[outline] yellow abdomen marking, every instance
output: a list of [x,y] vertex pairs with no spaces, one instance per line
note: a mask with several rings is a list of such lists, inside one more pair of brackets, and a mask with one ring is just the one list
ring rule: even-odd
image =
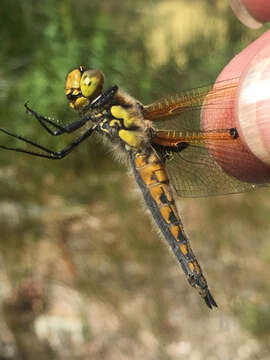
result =
[[168,181],[168,177],[166,173],[162,170],[164,169],[161,169],[157,171],[156,170],[155,175],[156,177],[159,182],[163,183]]
[[[137,169],[142,167],[147,166],[145,165],[152,166],[154,164],[160,163],[161,162],[156,160],[158,160],[156,156],[153,154],[149,155],[151,156],[141,155],[136,157],[135,160],[135,164]],[[160,166],[159,168],[161,168]]]
[[184,255],[187,255],[188,252],[187,245],[183,243],[184,244],[179,244],[179,247],[181,251]]
[[155,200],[159,206],[160,206],[165,203],[169,203],[173,202],[173,199],[171,194],[166,185],[165,187],[164,184],[156,184],[158,185],[154,185],[149,189],[152,196]]
[[149,185],[157,183],[157,179],[155,175],[157,171],[161,170],[160,165],[161,164],[152,164],[150,165],[149,165],[140,169],[138,169],[140,174],[140,175],[146,184]]
[[165,205],[167,206],[164,206],[160,208],[160,212],[162,216],[169,225],[171,223],[170,218],[170,214],[171,216],[172,211],[171,207],[169,205]]
[[140,157],[136,157],[135,160],[135,165],[137,169],[138,169],[147,165],[147,160],[146,156],[138,156]]
[[163,188],[163,186],[159,184],[158,184],[154,186],[153,186],[149,189],[152,197],[153,197],[158,205],[159,206],[163,205],[162,204],[161,198],[164,193]]
[[179,240],[178,241],[179,230],[179,226],[177,225],[172,225],[170,229],[173,236],[178,242]]

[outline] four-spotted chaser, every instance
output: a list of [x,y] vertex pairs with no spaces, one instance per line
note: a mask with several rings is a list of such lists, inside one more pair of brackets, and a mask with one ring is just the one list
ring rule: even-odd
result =
[[[191,286],[195,287],[210,309],[217,305],[209,290],[207,282],[192,250],[181,221],[175,202],[175,194],[181,196],[203,196],[238,192],[252,190],[258,186],[238,179],[224,170],[232,155],[232,150],[239,142],[239,136],[235,127],[212,129],[206,129],[202,127],[201,110],[205,107],[209,115],[212,110],[216,110],[222,102],[223,109],[232,106],[221,101],[226,95],[236,93],[237,81],[221,82],[218,86],[197,88],[145,106],[116,85],[103,92],[104,76],[100,71],[81,66],[67,74],[65,93],[71,108],[80,113],[80,119],[66,126],[62,126],[48,118],[40,115],[25,104],[27,111],[36,118],[44,129],[53,136],[71,133],[81,128],[86,124],[91,125],[73,142],[60,151],[53,151],[37,143],[3,129],[0,130],[7,135],[19,139],[38,150],[31,150],[1,145],[1,149],[12,150],[50,159],[62,159],[95,132],[105,136],[128,158],[136,180],[146,204],[160,231],[170,246],[181,266]],[[240,147],[239,152],[245,151]]]

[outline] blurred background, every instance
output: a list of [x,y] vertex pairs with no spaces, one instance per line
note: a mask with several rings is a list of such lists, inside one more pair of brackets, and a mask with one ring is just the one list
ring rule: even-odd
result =
[[[255,193],[200,199],[179,199],[178,203],[185,226],[219,308],[210,312],[199,296],[188,284],[180,268],[158,235],[146,213],[127,169],[116,161],[98,139],[93,137],[62,161],[52,161],[0,150],[0,221],[1,225],[0,258],[0,359],[76,359],[161,359],[222,360],[236,358],[241,360],[270,359],[270,286],[269,277],[270,255],[270,194],[266,189]],[[42,114],[62,120],[62,124],[74,121],[77,116],[69,108],[64,95],[64,83],[67,72],[81,64],[102,70],[106,77],[106,87],[118,84],[144,104],[185,89],[211,83],[231,58],[268,28],[255,31],[244,27],[235,17],[226,1],[170,0],[135,1],[66,0],[14,1],[2,0],[0,10],[0,127],[32,139],[50,148],[60,149],[72,140],[72,136],[50,137],[25,111],[23,104],[27,100],[34,109]],[[1,133],[0,144],[8,146],[22,145]]]

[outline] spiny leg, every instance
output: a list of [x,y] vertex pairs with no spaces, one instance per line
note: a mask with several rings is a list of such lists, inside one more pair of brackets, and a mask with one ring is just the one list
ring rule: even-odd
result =
[[26,143],[45,152],[48,154],[44,154],[37,152],[29,150],[26,150],[22,148],[10,147],[2,145],[0,145],[0,148],[7,150],[25,153],[28,154],[39,157],[50,159],[61,159],[68,155],[71,151],[92,134],[96,127],[91,127],[93,128],[88,129],[85,133],[76,139],[70,144],[66,146],[66,147],[59,151],[54,151],[47,148],[21,136],[14,134],[11,133],[5,130],[0,128],[0,131],[11,137],[13,137]]
[[[61,135],[65,133],[71,133],[75,131],[85,125],[85,123],[89,121],[94,119],[91,113],[80,119],[65,126],[62,126],[57,123],[49,118],[43,116],[39,114],[28,106],[28,101],[24,105],[28,113],[29,113],[37,119],[41,125],[49,134],[53,136],[57,136]],[[109,104],[119,88],[116,85],[111,88],[105,91],[88,106],[84,109],[90,111],[94,109],[103,107],[107,104]],[[46,123],[56,128],[58,130],[53,131],[46,125]]]
[[[65,133],[71,133],[83,126],[84,124],[90,120],[91,120],[91,115],[88,115],[76,121],[71,123],[66,126],[62,126],[53,121],[49,118],[43,116],[39,114],[33,110],[29,107],[27,101],[24,105],[28,113],[29,113],[37,119],[41,125],[49,134],[53,136],[57,136],[61,135]],[[50,124],[50,125],[55,127],[57,129],[56,131],[52,131],[46,124],[46,123]]]

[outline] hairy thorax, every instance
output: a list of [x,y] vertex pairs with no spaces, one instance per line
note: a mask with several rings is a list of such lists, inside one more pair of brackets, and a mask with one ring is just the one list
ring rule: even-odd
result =
[[102,109],[102,111],[95,114],[95,119],[98,124],[98,131],[104,135],[115,144],[119,144],[123,150],[130,150],[134,149],[142,151],[149,142],[152,132],[150,122],[143,117],[142,106],[137,100],[130,96],[122,90],[119,89],[112,102],[109,106]]

